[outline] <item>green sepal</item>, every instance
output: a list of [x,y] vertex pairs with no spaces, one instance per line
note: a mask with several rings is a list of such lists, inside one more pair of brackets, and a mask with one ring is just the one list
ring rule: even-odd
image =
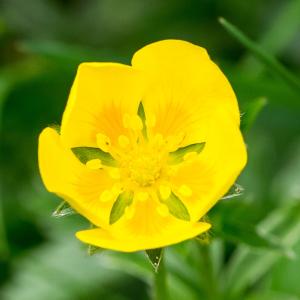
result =
[[71,207],[70,206],[66,201],[62,201],[52,214],[52,216],[58,218],[73,215],[78,213]]
[[184,156],[189,153],[194,152],[198,153],[198,154],[202,152],[205,146],[205,142],[200,142],[202,143],[197,143],[182,147],[173,152],[170,152],[169,155],[170,161],[168,161],[172,164],[176,164],[180,163],[184,160]]
[[146,117],[143,104],[142,103],[141,101],[138,108],[138,115],[142,121],[143,125],[142,133],[145,139],[146,138],[147,140],[147,134],[146,121]]
[[150,262],[153,267],[155,272],[157,273],[159,269],[160,264],[163,254],[163,248],[158,248],[154,249],[151,249],[145,250],[145,253]]
[[88,247],[87,252],[89,256],[91,256],[97,253],[102,253],[105,249],[92,245],[88,245]]
[[167,206],[171,214],[175,217],[183,220],[190,221],[190,215],[184,203],[172,192],[168,198],[160,201],[163,203]]
[[244,192],[244,188],[240,185],[236,183],[229,189],[229,191],[220,199],[222,200],[229,199],[242,195]]
[[88,147],[73,147],[75,148],[71,148],[72,151],[77,158],[84,164],[86,164],[89,160],[96,159],[100,159],[103,165],[115,167],[117,166],[117,163],[110,153],[105,152],[98,148]]
[[123,215],[127,206],[128,206],[132,203],[133,199],[133,193],[131,192],[124,192],[120,194],[116,200],[113,205],[110,213],[110,217],[109,221],[110,225],[111,225],[118,221]]

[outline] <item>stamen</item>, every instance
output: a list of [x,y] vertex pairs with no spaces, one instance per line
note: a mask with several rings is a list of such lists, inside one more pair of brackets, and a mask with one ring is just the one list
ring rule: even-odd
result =
[[130,141],[128,137],[124,135],[120,135],[118,138],[118,142],[121,147],[123,148],[127,148],[127,147],[130,143]]
[[105,135],[101,133],[99,133],[96,135],[97,145],[101,150],[105,152],[109,152],[109,150],[111,143],[109,138]]
[[179,192],[182,196],[189,197],[192,195],[192,191],[191,188],[186,185],[181,185],[179,189]]
[[127,220],[128,220],[132,219],[135,213],[135,208],[134,204],[132,204],[128,206],[125,209],[125,216]]
[[104,190],[100,196],[100,201],[105,202],[107,202],[113,200],[114,196],[114,194],[109,190],[105,190],[105,192]]
[[171,190],[170,186],[166,185],[160,185],[159,190],[160,194],[162,198],[162,199],[166,199],[169,198],[170,194],[171,194]]
[[103,167],[102,164],[102,163],[100,159],[92,159],[86,162],[87,169],[88,168],[92,170],[96,170],[99,169]]
[[163,204],[159,204],[156,208],[157,212],[163,217],[165,217],[169,216],[169,210],[167,206],[168,205]]

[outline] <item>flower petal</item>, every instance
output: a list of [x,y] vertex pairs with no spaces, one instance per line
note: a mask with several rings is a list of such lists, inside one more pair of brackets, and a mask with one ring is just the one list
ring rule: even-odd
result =
[[129,235],[122,234],[114,231],[110,231],[102,229],[96,229],[80,231],[76,233],[76,237],[83,242],[89,244],[97,246],[102,248],[116,250],[116,251],[131,252],[148,249],[153,249],[162,247],[177,243],[194,237],[206,231],[210,228],[210,224],[202,222],[197,223],[193,223],[181,221],[174,221],[161,229],[161,231],[156,235],[146,236],[148,235],[136,235],[133,233]]
[[96,134],[101,134],[108,137],[115,144],[120,135],[126,135],[127,131],[123,125],[123,119],[125,114],[136,114],[142,97],[143,87],[142,77],[132,67],[115,63],[83,63],[79,67],[62,120],[61,134],[63,142],[69,147],[79,147],[77,146],[93,147],[97,147]]
[[132,64],[135,69],[142,70],[148,78],[149,85],[143,100],[146,117],[153,118],[153,114],[156,119],[156,123],[153,129],[154,133],[162,133],[165,137],[183,133],[185,137],[182,144],[186,145],[205,141],[207,128],[207,124],[216,107],[222,108],[224,114],[227,114],[239,126],[240,118],[236,97],[231,87],[226,78],[220,70],[210,59],[205,49],[187,42],[178,40],[165,40],[148,45],[136,52],[132,60]]
[[196,159],[186,163],[181,164],[172,180],[172,190],[177,189],[177,193],[180,193],[179,189],[184,183],[191,191],[191,195],[181,199],[187,207],[191,215],[191,220],[194,221],[198,220],[225,194],[234,183],[236,179],[245,165],[247,160],[246,148],[240,131],[237,125],[225,114],[217,108],[210,122],[205,147],[203,151]]
[[40,171],[43,181],[48,191],[55,193],[66,200],[73,208],[88,219],[93,223],[99,226],[104,227],[108,226],[110,210],[112,206],[112,202],[106,202],[100,201],[100,196],[103,191],[112,188],[113,182],[109,176],[102,170],[92,170],[88,168],[78,160],[70,150],[63,147],[59,134],[53,128],[46,128],[41,132],[39,139],[39,148],[38,152]]

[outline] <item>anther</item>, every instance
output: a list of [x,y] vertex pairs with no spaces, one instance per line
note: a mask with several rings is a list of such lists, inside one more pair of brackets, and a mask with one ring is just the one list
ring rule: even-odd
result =
[[86,162],[87,169],[88,168],[92,170],[96,170],[101,168],[102,166],[101,160],[99,159],[93,159]]
[[162,199],[166,199],[169,198],[170,194],[171,194],[171,190],[170,186],[166,185],[160,185],[159,190],[160,194],[162,198]]
[[119,144],[122,148],[126,148],[129,144],[130,142],[128,137],[124,135],[120,135],[118,138],[118,142]]

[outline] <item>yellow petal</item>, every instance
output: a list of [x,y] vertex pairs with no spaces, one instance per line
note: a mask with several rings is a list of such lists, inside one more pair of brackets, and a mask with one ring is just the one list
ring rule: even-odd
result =
[[129,131],[123,127],[123,119],[124,115],[136,115],[142,95],[144,89],[144,85],[138,71],[129,66],[115,63],[83,63],[79,67],[62,120],[61,133],[63,143],[69,147],[86,146],[93,147],[97,147],[97,142],[96,137],[99,133],[109,138],[112,144],[116,144],[120,135],[126,135]]
[[115,250],[125,252],[132,252],[141,250],[159,248],[180,242],[184,240],[192,238],[206,231],[210,228],[210,224],[201,222],[197,223],[184,222],[179,220],[165,226],[155,235],[148,236],[144,235],[136,235],[133,233],[129,235],[118,234],[117,232],[101,229],[96,229],[81,231],[76,233],[76,237],[83,242],[89,244],[97,246],[102,248]]
[[190,189],[192,193],[188,199],[181,199],[187,207],[191,215],[191,221],[198,220],[224,195],[234,183],[246,163],[247,159],[246,147],[239,129],[235,123],[220,111],[217,109],[209,124],[209,129],[205,147],[202,153],[200,153],[196,159],[181,164],[172,180],[172,191],[178,189],[178,193],[182,192],[182,183],[186,184]]
[[48,191],[55,193],[66,200],[73,208],[88,219],[93,223],[104,228],[107,227],[112,203],[104,203],[99,200],[100,196],[103,191],[112,187],[113,182],[109,176],[102,170],[91,170],[79,161],[69,149],[65,149],[62,144],[61,139],[57,132],[51,128],[47,128],[40,134],[39,141],[39,148],[38,152],[40,172],[44,183]]
[[187,42],[178,40],[164,40],[146,46],[133,55],[132,63],[133,67],[144,72],[148,79],[149,85],[143,100],[144,109],[147,118],[156,115],[155,127],[150,130],[154,133],[161,133],[165,138],[167,137],[183,133],[186,135],[181,145],[186,145],[206,141],[207,124],[216,107],[220,109],[239,126],[240,118],[236,97],[231,87],[226,78],[220,70],[210,59],[205,49]]

